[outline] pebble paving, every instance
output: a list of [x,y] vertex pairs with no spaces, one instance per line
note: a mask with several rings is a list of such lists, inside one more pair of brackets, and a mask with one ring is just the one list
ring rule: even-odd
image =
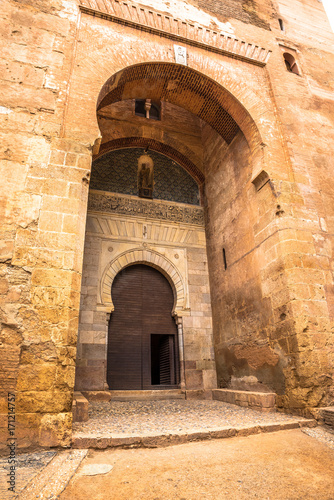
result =
[[89,421],[74,424],[73,430],[76,437],[93,436],[100,438],[111,436],[116,437],[134,436],[139,435],[143,436],[179,433],[186,433],[200,431],[208,432],[228,427],[235,428],[251,427],[269,424],[279,424],[293,422],[297,419],[303,421],[301,418],[280,413],[265,413],[217,401],[207,401],[172,400],[170,401],[138,401],[122,402],[118,401],[106,402],[91,402],[89,410]]

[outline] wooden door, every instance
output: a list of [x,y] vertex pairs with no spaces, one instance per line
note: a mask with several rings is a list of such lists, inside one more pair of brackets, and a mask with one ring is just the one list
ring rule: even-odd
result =
[[[176,386],[178,382],[177,329],[175,322],[171,315],[174,301],[173,291],[168,281],[160,272],[153,268],[142,264],[137,264],[124,269],[115,278],[112,289],[112,296],[115,309],[111,316],[109,325],[108,348],[107,377],[110,390],[124,390],[147,389]],[[153,375],[159,370],[159,376]]]

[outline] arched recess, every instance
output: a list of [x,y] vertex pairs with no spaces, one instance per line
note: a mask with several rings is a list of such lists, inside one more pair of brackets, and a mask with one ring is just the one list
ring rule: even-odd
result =
[[171,261],[161,254],[150,249],[144,248],[138,248],[124,252],[119,255],[110,263],[102,276],[100,290],[102,307],[105,312],[109,313],[113,312],[114,308],[111,292],[113,282],[117,274],[123,269],[133,264],[145,264],[155,268],[163,274],[171,284],[174,294],[174,304],[172,312],[173,316],[182,316],[187,308],[187,295],[184,281],[180,273]]
[[142,99],[149,98],[156,101],[166,101],[179,106],[191,112],[206,122],[230,144],[239,131],[242,131],[253,153],[263,142],[257,126],[247,110],[230,92],[221,85],[207,76],[189,67],[171,63],[161,62],[147,62],[126,67],[110,77],[101,89],[97,102],[97,111],[109,105],[121,100],[138,98]]
[[185,169],[196,181],[201,186],[204,181],[204,175],[196,165],[180,152],[174,148],[168,145],[150,138],[140,137],[126,137],[123,138],[112,140],[105,143],[100,147],[99,153],[94,156],[93,160],[97,159],[101,156],[111,151],[126,148],[135,148],[139,147],[148,148],[157,152],[161,153],[175,161]]

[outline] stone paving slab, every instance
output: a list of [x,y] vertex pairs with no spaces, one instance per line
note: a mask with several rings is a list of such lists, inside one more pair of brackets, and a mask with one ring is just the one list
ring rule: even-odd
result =
[[189,401],[176,400],[170,401],[93,402],[90,406],[89,413],[90,421],[74,424],[72,442],[74,448],[96,448],[101,449],[109,447],[149,447],[166,446],[193,441],[223,438],[235,436],[244,436],[261,432],[271,432],[302,427],[313,427],[317,425],[314,420],[278,413],[264,413],[230,404],[217,401]]
[[86,455],[88,450],[69,450],[65,451],[59,452],[49,464],[31,481],[27,485],[18,496],[18,500],[34,500],[38,498],[40,500],[55,500],[65,488]]
[[15,497],[26,485],[30,481],[40,472],[41,472],[56,455],[56,451],[42,451],[40,452],[19,454],[15,457],[16,461],[15,465],[16,469],[15,474],[15,494],[9,491],[8,490],[8,482],[7,484],[9,470],[11,465],[8,461],[8,457],[4,457],[0,459],[0,499],[10,499]]
[[16,458],[15,488],[15,492],[8,491],[7,479],[8,467],[8,459],[3,457],[0,461],[0,499],[5,500],[9,499],[28,500],[56,499],[66,486],[86,455],[88,450],[67,450],[65,451],[43,451],[32,453],[18,454]]

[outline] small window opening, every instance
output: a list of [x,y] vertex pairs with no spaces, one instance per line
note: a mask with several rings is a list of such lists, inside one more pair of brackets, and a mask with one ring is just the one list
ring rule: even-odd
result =
[[284,24],[283,20],[282,19],[278,19],[280,28],[281,31],[285,31]]
[[152,103],[151,99],[136,99],[135,102],[135,115],[147,118],[147,119],[160,120],[160,106],[156,103]]
[[226,256],[225,248],[223,248],[223,256],[224,268],[226,271],[227,267],[227,263]]
[[284,53],[283,55],[286,67],[288,71],[298,75],[300,74],[299,71],[295,58],[290,54],[288,53]]

